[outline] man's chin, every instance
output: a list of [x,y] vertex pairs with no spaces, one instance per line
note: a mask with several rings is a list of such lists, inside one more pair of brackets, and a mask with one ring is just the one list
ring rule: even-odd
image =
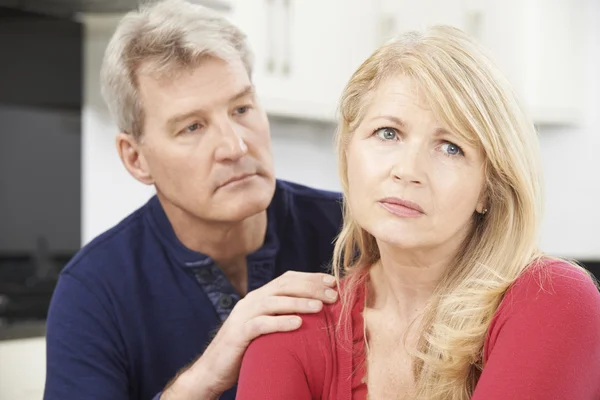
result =
[[216,192],[223,196],[246,195],[246,193],[257,191],[271,191],[274,189],[275,181],[274,179],[258,174],[254,174],[227,183],[217,187]]
[[221,205],[219,212],[212,216],[213,221],[219,221],[223,223],[238,223],[261,213],[267,209],[268,205],[261,202],[247,202],[244,204],[225,204]]
[[223,219],[233,221],[240,221],[262,212],[266,210],[273,198],[275,187],[275,181],[261,176],[257,176],[244,187],[232,188],[228,191],[226,187],[215,198],[218,202],[219,214]]

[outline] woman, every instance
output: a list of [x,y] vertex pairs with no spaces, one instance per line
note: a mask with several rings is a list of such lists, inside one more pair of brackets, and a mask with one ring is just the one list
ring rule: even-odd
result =
[[334,250],[333,269],[340,282],[341,302],[303,319],[303,325],[297,332],[276,334],[256,339],[245,353],[238,389],[238,399],[366,399],[452,399],[501,400],[600,399],[600,295],[591,278],[580,267],[542,254],[536,246],[542,207],[541,171],[536,133],[530,120],[524,115],[507,81],[469,36],[451,27],[436,27],[424,34],[410,33],[378,49],[353,75],[343,94],[337,144],[342,185],[345,198],[345,223]]

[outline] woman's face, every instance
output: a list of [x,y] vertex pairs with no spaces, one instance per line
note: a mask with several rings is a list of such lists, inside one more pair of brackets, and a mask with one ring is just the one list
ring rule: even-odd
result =
[[347,150],[347,169],[349,189],[348,204],[357,223],[375,237],[379,243],[410,250],[432,250],[441,247],[456,250],[469,231],[474,211],[482,211],[484,206],[482,192],[484,180],[483,155],[479,149],[470,146],[457,136],[443,127],[422,99],[418,97],[412,87],[410,78],[401,76],[383,81],[375,91],[364,119],[351,138]]

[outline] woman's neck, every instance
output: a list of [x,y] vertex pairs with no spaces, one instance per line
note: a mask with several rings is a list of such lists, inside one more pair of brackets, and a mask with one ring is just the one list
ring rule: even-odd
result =
[[447,271],[454,252],[446,252],[442,251],[434,252],[412,253],[402,252],[385,245],[379,245],[381,259],[372,266],[369,275],[370,296],[368,303],[370,308],[377,309],[387,312],[393,312],[395,316],[407,321],[412,320],[424,310],[439,282]]

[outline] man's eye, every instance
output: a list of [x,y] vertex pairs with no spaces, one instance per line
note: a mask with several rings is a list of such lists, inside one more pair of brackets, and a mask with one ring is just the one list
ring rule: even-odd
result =
[[397,133],[396,129],[388,127],[384,127],[378,129],[374,131],[375,135],[380,139],[386,141],[398,139],[397,138],[398,133]]
[[251,107],[247,105],[245,106],[239,107],[235,109],[235,114],[244,114],[248,112],[250,108]]
[[185,128],[184,132],[194,132],[200,129],[201,127],[202,126],[198,123],[195,123],[190,125]]

